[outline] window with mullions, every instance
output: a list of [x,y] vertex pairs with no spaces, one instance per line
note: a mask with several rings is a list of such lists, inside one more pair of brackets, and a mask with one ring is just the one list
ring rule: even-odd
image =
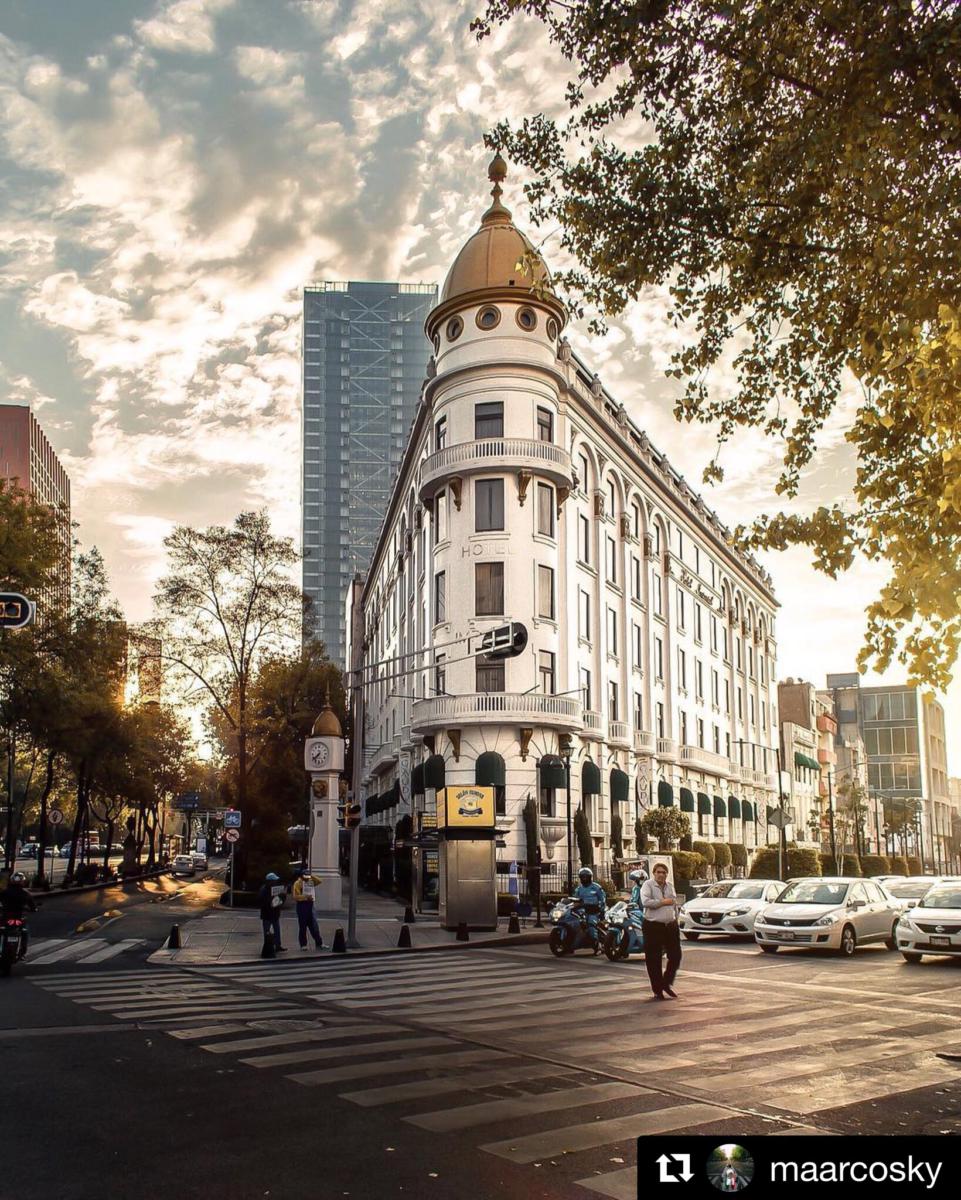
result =
[[579,670],[579,681],[582,705],[585,710],[590,711],[593,709],[592,700],[592,675],[589,669],[581,667]]
[[616,681],[609,681],[608,710],[608,716],[611,721],[619,721],[619,696],[618,685]]
[[503,437],[504,432],[503,402],[486,402],[475,405],[475,440]]
[[435,656],[434,669],[434,694],[443,696],[446,692],[446,654],[439,654]]
[[537,533],[554,538],[555,532],[555,515],[554,490],[549,484],[537,483]]
[[579,637],[590,640],[592,636],[591,621],[591,598],[588,592],[579,589],[578,596],[578,633]]
[[633,710],[634,718],[634,730],[643,730],[643,698],[641,692],[634,692],[634,706]]
[[435,426],[435,452],[445,448],[447,442],[447,417],[443,416],[436,421]]
[[607,649],[608,653],[614,654],[618,654],[618,630],[617,613],[613,608],[608,608],[607,612],[608,616],[608,642]]
[[505,528],[504,479],[478,479],[475,483],[475,532],[493,531],[500,531]]
[[504,563],[475,563],[475,616],[491,615],[502,615],[504,611]]
[[544,695],[555,695],[556,689],[555,654],[552,652],[540,651],[538,655],[538,671],[540,690]]
[[434,578],[434,621],[435,625],[446,621],[446,572],[437,572]]
[[505,691],[505,664],[503,660],[493,660],[484,655],[476,659],[476,692],[481,693],[500,693]]
[[615,539],[609,536],[606,538],[607,544],[607,577],[609,582],[616,585],[617,583],[617,549]]
[[434,508],[432,525],[434,537],[434,544],[444,541],[448,536],[448,513],[447,494],[446,489],[437,493],[434,498]]
[[543,407],[537,407],[537,435],[539,440],[545,442],[553,442],[553,414],[550,409]]
[[578,553],[579,561],[585,564],[590,564],[591,560],[590,549],[590,524],[588,518],[583,514],[579,514],[578,519]]

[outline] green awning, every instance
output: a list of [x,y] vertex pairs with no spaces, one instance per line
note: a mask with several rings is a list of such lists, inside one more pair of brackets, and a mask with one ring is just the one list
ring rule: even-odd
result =
[[715,795],[713,798],[713,814],[715,818],[726,817],[727,815],[727,810],[724,799]]
[[756,815],[752,803],[748,800],[741,801],[742,816],[744,821],[753,822],[756,820]]
[[695,805],[693,793],[689,789],[682,787],[680,790],[680,810],[686,812],[695,812]]
[[440,790],[446,787],[445,773],[446,769],[444,755],[434,754],[427,759],[424,765],[424,783],[426,788]]
[[742,814],[741,811],[741,803],[737,797],[733,796],[729,796],[727,804],[729,817],[733,819],[740,819]]
[[424,776],[424,764],[419,764],[412,769],[411,776],[411,789],[412,795],[423,795],[425,791]]
[[399,780],[394,783],[385,796],[385,808],[389,809],[398,806],[402,799],[402,795]]
[[820,765],[818,761],[801,752],[795,752],[794,759],[796,766],[801,767],[815,771],[820,772]]
[[503,758],[495,752],[485,752],[478,757],[475,766],[475,783],[479,786],[505,786],[505,766]]
[[671,785],[662,779],[658,784],[658,805],[661,807],[673,807],[673,789]]
[[711,815],[712,809],[710,798],[705,793],[697,792],[697,811],[699,815]]
[[582,767],[581,784],[581,790],[582,796],[593,795],[600,795],[601,791],[601,781],[600,770],[596,764],[588,760],[584,762]]
[[541,788],[559,789],[563,790],[566,786],[565,766],[563,761],[555,755],[546,755],[539,760],[538,767]]
[[629,803],[630,789],[629,775],[617,768],[612,768],[610,775],[610,798],[612,803],[624,804]]

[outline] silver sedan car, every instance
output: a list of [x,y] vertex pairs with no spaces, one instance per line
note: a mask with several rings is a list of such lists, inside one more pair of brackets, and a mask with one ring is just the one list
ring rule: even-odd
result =
[[892,950],[897,948],[897,924],[900,914],[899,904],[874,880],[848,877],[812,877],[791,882],[775,903],[766,907],[755,921],[755,940],[765,953],[774,953],[783,946],[832,950],[846,957],[852,956],[859,945],[881,942]]
[[702,934],[723,935],[734,939],[743,938],[752,940],[756,915],[779,896],[785,886],[783,882],[764,880],[726,880],[713,884],[683,905],[679,911],[679,925],[685,939],[695,942]]

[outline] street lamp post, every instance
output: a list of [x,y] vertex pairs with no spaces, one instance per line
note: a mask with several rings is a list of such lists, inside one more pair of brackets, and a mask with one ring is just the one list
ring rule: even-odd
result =
[[829,769],[828,775],[829,821],[829,831],[832,857],[834,861],[836,870],[840,875],[840,867],[838,863],[834,808],[833,799],[833,788],[832,775]]
[[573,891],[573,827],[572,820],[570,756],[570,745],[566,744],[564,748],[566,803],[567,868],[567,894],[571,895]]

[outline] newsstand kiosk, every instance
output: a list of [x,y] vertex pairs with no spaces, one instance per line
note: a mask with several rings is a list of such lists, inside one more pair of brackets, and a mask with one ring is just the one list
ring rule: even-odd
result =
[[462,923],[475,930],[492,930],[497,928],[494,791],[491,786],[448,786],[437,794],[439,869],[439,917],[442,928],[456,930]]

